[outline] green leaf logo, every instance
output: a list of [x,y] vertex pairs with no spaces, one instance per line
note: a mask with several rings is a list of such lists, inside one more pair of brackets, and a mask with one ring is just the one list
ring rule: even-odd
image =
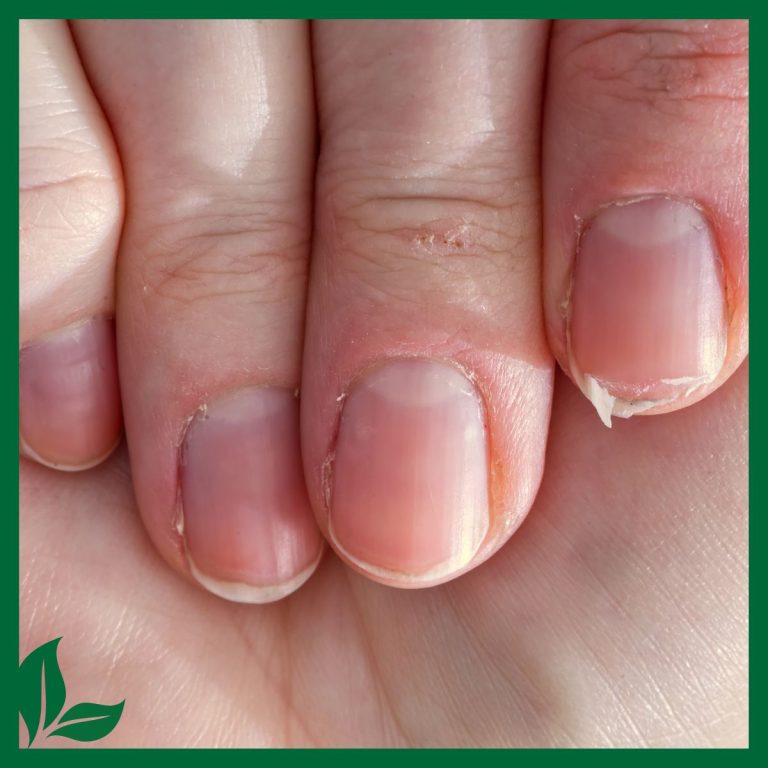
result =
[[[103,705],[92,703],[83,703],[75,705],[63,714],[59,721],[59,727],[48,735],[52,736],[57,735],[80,741],[94,741],[104,737],[112,731],[119,721],[123,711],[124,701],[114,705]],[[61,723],[70,723],[65,726]]]
[[19,710],[28,730],[30,746],[37,734],[43,710],[42,690],[46,691],[44,704],[45,714],[43,727],[47,728],[59,714],[64,704],[66,693],[65,685],[57,660],[57,648],[61,638],[59,637],[41,646],[28,655],[19,667],[20,681],[20,697]]
[[64,707],[66,695],[66,688],[57,657],[58,645],[62,638],[58,637],[32,651],[19,666],[20,688],[19,711],[29,734],[29,747],[34,742],[40,730],[41,722],[44,731],[54,724],[53,728],[46,733],[46,737],[55,735],[82,742],[99,740],[109,734],[120,720],[125,701],[112,705],[89,703],[76,704],[69,709],[54,723]]

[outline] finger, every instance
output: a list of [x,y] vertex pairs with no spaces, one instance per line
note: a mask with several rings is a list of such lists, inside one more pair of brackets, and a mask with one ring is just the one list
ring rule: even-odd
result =
[[591,401],[609,427],[612,415],[627,417],[637,413],[659,413],[679,409],[700,399],[722,384],[741,363],[747,351],[747,21],[559,21],[554,28],[550,56],[544,146],[545,313],[551,346],[563,367]]
[[302,391],[302,445],[311,498],[321,525],[343,559],[375,579],[400,586],[424,586],[444,581],[482,561],[501,545],[526,514],[541,477],[551,395],[551,363],[543,335],[539,299],[539,244],[538,113],[547,25],[541,22],[319,22],[314,35],[322,146],[317,186],[316,226]]
[[119,267],[118,343],[131,463],[138,501],[149,533],[167,559],[213,592],[237,601],[266,602],[293,592],[312,573],[321,555],[322,541],[309,509],[300,464],[297,389],[299,381],[311,185],[313,120],[307,27],[303,22],[120,22],[78,22],[77,39],[99,96],[117,127],[116,137],[124,157],[129,209]]
[[46,465],[65,470],[85,469],[102,461],[115,448],[121,433],[121,416],[114,347],[114,261],[122,218],[122,183],[117,155],[107,123],[87,82],[65,21],[23,19],[20,24],[19,176],[20,298],[19,416],[21,453]]

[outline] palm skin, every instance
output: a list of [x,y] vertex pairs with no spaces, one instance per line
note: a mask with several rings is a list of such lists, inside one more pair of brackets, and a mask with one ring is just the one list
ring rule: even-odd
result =
[[[133,501],[126,453],[121,451],[102,467],[79,475],[58,473],[21,461],[21,655],[54,636],[63,635],[58,657],[68,686],[68,700],[126,701],[122,722],[99,746],[643,746],[733,746],[747,743],[747,540],[746,459],[747,365],[723,387],[697,406],[670,415],[619,421],[610,432],[602,426],[588,403],[562,375],[557,382],[545,476],[538,498],[526,522],[498,554],[476,570],[444,586],[418,591],[396,590],[373,583],[344,566],[330,550],[309,583],[287,600],[267,606],[229,604],[186,583],[160,560],[144,532]],[[72,742],[52,737],[44,746],[67,746]]]

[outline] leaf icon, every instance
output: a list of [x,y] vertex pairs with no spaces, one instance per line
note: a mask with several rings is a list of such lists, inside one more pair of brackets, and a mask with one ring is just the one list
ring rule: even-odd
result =
[[79,741],[93,741],[102,738],[110,733],[118,723],[122,714],[125,700],[113,705],[104,705],[93,703],[83,703],[75,705],[62,715],[58,724],[68,722],[68,725],[61,725],[47,736],[60,736]]
[[43,728],[48,727],[60,713],[65,701],[66,689],[58,663],[57,649],[61,636],[37,648],[24,659],[19,668],[19,682],[20,688],[19,711],[28,730],[30,747],[37,734],[43,714],[42,690],[45,692],[45,710]]
[[[61,636],[37,648],[24,659],[19,668],[20,690],[19,711],[28,730],[30,747],[37,736],[41,726],[46,729],[55,721],[64,707],[66,692],[64,681],[58,664],[57,651]],[[104,705],[88,702],[77,704],[61,715],[47,736],[56,735],[78,741],[93,741],[108,735],[115,727],[121,718],[125,700],[113,705]]]

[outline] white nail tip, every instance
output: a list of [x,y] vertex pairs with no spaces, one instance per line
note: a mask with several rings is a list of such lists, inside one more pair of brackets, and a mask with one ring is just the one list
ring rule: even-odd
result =
[[21,455],[51,469],[62,472],[68,472],[72,473],[84,471],[95,467],[104,462],[117,448],[122,440],[122,436],[103,454],[99,457],[89,462],[77,465],[58,464],[50,461],[44,458],[30,447],[20,435],[19,442]]
[[301,587],[315,571],[322,557],[325,548],[321,548],[319,555],[310,565],[288,581],[276,585],[258,586],[245,583],[219,580],[206,575],[198,569],[188,551],[187,560],[192,575],[206,590],[228,601],[249,604],[264,604],[274,602],[286,597]]
[[430,586],[439,583],[447,577],[456,574],[467,566],[473,561],[480,549],[489,529],[489,522],[486,517],[482,531],[476,531],[474,536],[467,540],[467,546],[451,558],[425,571],[416,574],[393,570],[373,565],[356,557],[341,545],[334,533],[331,519],[329,522],[328,536],[337,552],[346,560],[355,566],[362,572],[390,585],[405,588],[417,588]]

